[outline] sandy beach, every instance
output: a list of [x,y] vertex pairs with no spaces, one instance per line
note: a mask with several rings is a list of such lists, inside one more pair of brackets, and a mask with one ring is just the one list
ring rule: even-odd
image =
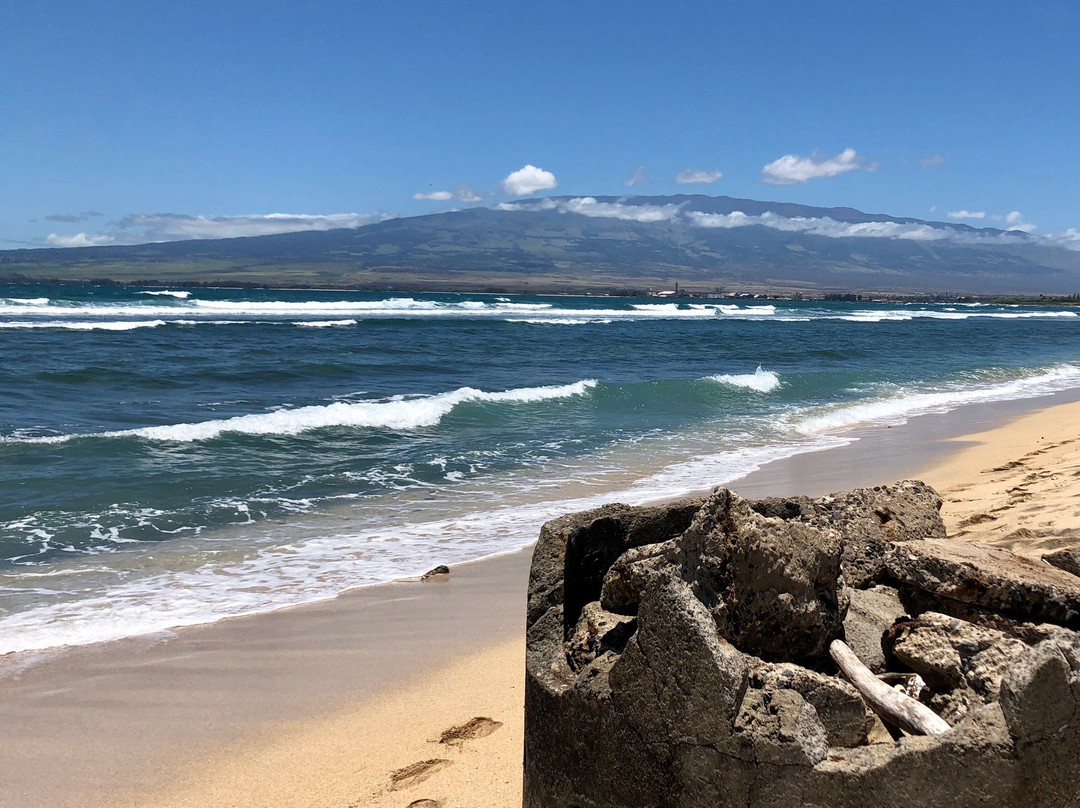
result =
[[[7,731],[0,757],[0,806],[270,806],[472,808],[519,805],[523,722],[523,606],[530,553],[525,551],[456,568],[448,580],[398,583],[358,590],[331,601],[134,640],[3,662],[0,668],[0,723]],[[849,446],[772,464],[731,487],[745,495],[816,493],[910,477],[922,478],[941,492],[949,534],[1034,556],[1079,542],[1080,513],[1075,504],[1080,488],[1080,402],[1060,397],[925,416],[899,428],[870,430]]]

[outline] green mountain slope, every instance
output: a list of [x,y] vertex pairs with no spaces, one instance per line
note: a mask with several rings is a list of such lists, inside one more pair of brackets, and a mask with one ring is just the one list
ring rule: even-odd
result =
[[1066,294],[1080,290],[1080,253],[1063,242],[1024,233],[864,213],[848,208],[824,208],[707,196],[556,198],[415,217],[394,219],[360,228],[216,240],[184,241],[128,246],[0,251],[0,278],[41,279],[91,279],[320,284],[350,286],[475,287],[487,284],[525,288],[640,285],[672,281],[699,287],[958,292],[992,294]]

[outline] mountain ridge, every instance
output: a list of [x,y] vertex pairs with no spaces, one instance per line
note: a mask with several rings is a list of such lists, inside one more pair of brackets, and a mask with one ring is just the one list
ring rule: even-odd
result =
[[647,286],[678,280],[686,287],[735,289],[858,290],[905,293],[938,292],[981,294],[1068,294],[1080,290],[1080,244],[1025,232],[863,212],[851,207],[830,208],[695,194],[663,196],[552,196],[388,220],[353,228],[229,238],[86,247],[0,250],[0,278],[23,280],[158,279],[173,283],[211,281],[385,288],[397,282],[405,288],[500,285],[532,290],[543,288]]

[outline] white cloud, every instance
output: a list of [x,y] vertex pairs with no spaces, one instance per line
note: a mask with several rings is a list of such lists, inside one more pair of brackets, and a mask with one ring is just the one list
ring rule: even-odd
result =
[[1027,233],[1031,233],[1037,229],[1036,225],[1025,221],[1023,215],[1018,211],[1014,210],[1005,216],[1005,222],[1008,230],[1013,230]]
[[483,201],[485,197],[483,193],[473,188],[466,183],[462,183],[452,190],[443,190],[424,193],[419,192],[412,195],[413,200],[446,201],[455,200],[470,204],[475,204]]
[[977,220],[986,218],[986,213],[982,211],[969,211],[965,209],[960,210],[947,213],[947,217],[958,220],[975,219]]
[[866,170],[873,171],[880,167],[878,163],[868,163],[851,148],[848,148],[835,157],[820,158],[815,156],[785,155],[763,167],[761,180],[767,184],[784,185],[799,183],[816,178],[830,178],[842,173],[854,170]]
[[[831,238],[886,238],[928,242],[980,245],[1023,244],[1039,243],[1080,252],[1080,229],[1072,228],[1063,233],[1034,236],[1024,232],[963,228],[956,226],[907,221],[844,222],[828,217],[788,217],[769,212],[754,216],[737,210],[727,214],[715,214],[685,209],[686,205],[629,204],[625,199],[614,202],[602,202],[593,197],[579,197],[496,204],[493,209],[509,211],[544,210],[645,223],[672,221],[708,228],[766,227],[784,232],[801,233]],[[1015,212],[1007,218],[1026,227],[1034,228]]]
[[555,174],[527,163],[523,168],[512,172],[502,181],[501,186],[506,193],[515,196],[521,196],[530,195],[539,191],[554,189],[557,185]]
[[450,191],[434,191],[436,192],[424,193],[413,193],[412,198],[416,200],[447,201],[453,199],[455,195]]
[[115,237],[109,234],[99,234],[93,235],[81,232],[73,235],[67,236],[51,233],[46,237],[47,245],[55,247],[78,247],[101,246],[115,243]]
[[626,180],[623,184],[629,187],[646,184],[650,184],[654,181],[646,175],[644,165],[639,165],[635,170],[631,177]]
[[1070,228],[1063,233],[1047,236],[1059,245],[1071,250],[1080,251],[1080,229],[1074,228]]
[[711,184],[722,178],[723,175],[721,171],[709,171],[698,168],[688,168],[679,172],[675,177],[676,183],[683,184]]
[[737,210],[729,214],[709,214],[690,210],[685,216],[694,224],[701,227],[733,228],[757,225],[788,232],[799,232],[834,238],[855,237],[884,237],[926,241],[950,239],[956,231],[933,227],[928,224],[887,221],[879,222],[850,223],[838,221],[829,217],[786,217],[770,212],[752,216]]
[[110,231],[96,234],[79,233],[72,236],[64,236],[53,233],[45,238],[50,246],[65,247],[99,246],[109,244],[136,244],[197,239],[213,239],[265,235],[306,231],[323,231],[340,228],[354,228],[391,218],[390,214],[288,214],[280,213],[231,216],[216,216],[163,213],[150,214],[131,214],[111,223]]
[[545,199],[535,203],[504,203],[494,206],[499,210],[553,210],[564,213],[573,213],[591,217],[616,219],[646,223],[674,220],[682,206],[677,204],[659,205],[635,205],[620,203],[601,202],[593,197],[579,197],[566,199]]
[[944,162],[944,158],[938,154],[927,156],[919,160],[918,164],[921,169],[926,170],[941,166]]

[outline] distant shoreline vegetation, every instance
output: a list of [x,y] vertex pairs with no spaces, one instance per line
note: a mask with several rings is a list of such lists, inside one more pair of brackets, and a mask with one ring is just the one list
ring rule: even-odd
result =
[[894,303],[982,303],[1004,305],[1080,306],[1080,294],[1061,296],[1017,296],[969,295],[934,293],[900,293],[865,291],[792,291],[784,289],[746,291],[737,289],[700,288],[692,284],[675,290],[630,286],[612,287],[578,286],[568,283],[548,287],[492,285],[479,279],[452,284],[370,283],[344,284],[339,283],[309,284],[267,281],[200,280],[182,279],[167,281],[156,279],[121,280],[110,278],[33,278],[21,275],[0,276],[0,286],[92,286],[129,289],[163,289],[174,288],[218,290],[259,290],[384,293],[441,294],[470,294],[650,298],[663,298],[675,301],[695,299],[739,300],[749,299],[839,302]]

